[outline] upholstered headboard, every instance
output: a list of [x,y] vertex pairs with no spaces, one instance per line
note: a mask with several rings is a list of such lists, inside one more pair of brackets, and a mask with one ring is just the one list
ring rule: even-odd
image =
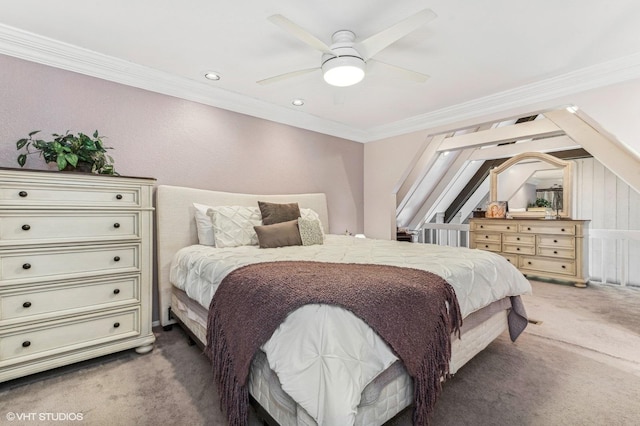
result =
[[281,195],[260,195],[232,193],[163,185],[157,187],[156,198],[156,220],[157,238],[156,245],[158,268],[158,282],[160,321],[163,326],[175,322],[169,320],[169,309],[171,301],[171,284],[169,280],[170,266],[173,257],[178,250],[189,245],[198,244],[198,240],[193,202],[211,206],[258,206],[258,201],[281,203],[297,202],[301,208],[310,208],[317,212],[325,230],[329,230],[326,196],[322,193]]

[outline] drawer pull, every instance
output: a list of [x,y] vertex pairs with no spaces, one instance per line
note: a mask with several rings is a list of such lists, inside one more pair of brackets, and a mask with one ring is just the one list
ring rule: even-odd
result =
[[558,254],[558,252],[557,251],[553,251],[554,254]]
[[22,306],[25,308],[27,308],[31,307],[32,303],[31,305],[31,302],[27,301],[28,302],[24,302]]
[[21,191],[17,194],[21,197],[23,197],[23,198],[28,196],[28,193],[25,191]]
[[116,199],[121,200],[123,198],[122,194],[117,194],[116,197]]
[[562,227],[561,232],[565,232],[565,228],[563,228]]
[[516,241],[520,241],[520,237],[515,238],[518,240]]
[[120,257],[118,256],[116,256],[112,259],[116,262],[120,261]]
[[26,224],[21,226],[22,230],[26,231],[30,230],[30,225]]
[[529,227],[526,229],[530,231],[532,229]]
[[510,230],[510,226],[506,226],[508,227],[505,229]]
[[489,246],[487,245],[485,245],[485,248],[489,248]]
[[481,230],[483,228],[485,227],[482,225],[480,225]]
[[113,292],[113,294],[117,294],[116,295],[120,293],[120,290],[118,289],[114,289]]
[[114,328],[118,328],[120,325],[120,323],[118,322],[114,323],[113,326]]
[[517,251],[521,251],[520,250],[519,246],[518,248],[516,248]]
[[553,240],[554,244],[555,243],[559,242],[557,240]]
[[113,227],[115,228],[119,228],[120,226],[120,224],[118,223],[114,223]]
[[490,237],[487,235],[485,235],[485,238],[487,239]]
[[529,261],[528,263],[527,261],[528,265],[530,265],[533,263]]
[[30,269],[31,267],[32,266],[28,263],[26,263],[22,265],[22,268],[26,270]]
[[26,348],[30,346],[31,344],[31,342],[29,341],[25,341],[22,343],[22,347]]
[[564,265],[560,266],[563,268],[561,269],[566,269],[566,266]]

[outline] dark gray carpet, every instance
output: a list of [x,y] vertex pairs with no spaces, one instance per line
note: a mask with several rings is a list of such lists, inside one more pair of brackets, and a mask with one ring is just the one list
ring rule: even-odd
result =
[[[444,390],[436,406],[432,425],[640,425],[640,359],[622,359],[558,340],[556,335],[544,336],[544,320],[542,326],[529,326],[535,333],[527,332],[513,345],[505,335],[500,337],[444,384]],[[160,425],[226,425],[219,410],[208,361],[197,346],[188,346],[184,334],[177,326],[170,332],[156,330],[157,342],[154,351],[144,356],[128,351],[0,384],[0,424]],[[594,295],[592,311],[606,312],[600,321],[611,319],[612,327],[628,327],[639,315],[640,291],[627,293],[637,298],[633,304],[626,295],[622,303],[608,310],[603,305],[616,305],[617,292],[611,297],[598,289],[550,288],[540,284],[540,298],[531,301],[531,305],[538,306],[537,314],[546,315],[544,310],[552,305],[543,299],[558,291],[568,291],[575,295],[581,309],[591,308],[584,298]],[[17,413],[82,413],[83,422],[7,422],[8,412]],[[394,421],[394,425],[407,424],[408,415]],[[573,315],[570,306],[565,309],[569,319]],[[623,315],[628,315],[634,319],[626,321]],[[640,330],[635,329],[636,337],[640,338]]]

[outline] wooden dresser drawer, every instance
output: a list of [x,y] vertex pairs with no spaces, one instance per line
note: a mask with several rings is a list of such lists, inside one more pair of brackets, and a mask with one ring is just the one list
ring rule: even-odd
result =
[[140,275],[108,280],[81,281],[72,284],[56,285],[41,285],[32,288],[0,292],[0,325],[19,320],[30,321],[50,317],[55,315],[74,314],[90,310],[112,308],[121,305],[140,303]]
[[0,245],[17,245],[72,242],[85,242],[109,240],[140,239],[140,214],[136,212],[110,213],[65,213],[52,211],[35,213],[21,212],[0,214]]
[[512,255],[505,253],[500,253],[508,262],[517,267],[518,261],[517,263],[518,258],[517,255]]
[[503,221],[497,222],[493,222],[490,220],[485,220],[487,221],[474,222],[475,230],[481,232],[485,231],[504,232],[517,232],[517,225],[512,223],[506,223]]
[[538,247],[537,254],[542,256],[546,256],[559,258],[570,259],[575,259],[575,250],[572,248],[565,248],[543,247]]
[[44,325],[3,332],[0,336],[0,367],[11,364],[13,360],[22,362],[71,350],[138,335],[140,331],[140,321],[139,308],[123,311],[111,312],[106,314],[78,317],[64,321],[54,321]]
[[507,244],[502,244],[502,251],[507,253],[518,254],[522,254],[535,255],[535,245],[529,245]]
[[505,234],[503,238],[503,243],[516,244],[528,244],[532,245],[535,244],[535,235],[508,234]]
[[523,256],[519,258],[519,268],[527,270],[531,270],[544,272],[548,272],[556,274],[571,275],[575,275],[576,271],[575,260],[566,260],[536,257]]
[[67,206],[100,206],[117,208],[122,207],[140,207],[141,200],[140,191],[134,187],[119,187],[115,186],[103,187],[95,185],[90,186],[76,185],[63,185],[29,182],[22,183],[13,181],[0,181],[0,206],[54,206],[58,207]]
[[571,224],[564,224],[560,222],[548,221],[539,221],[542,223],[532,223],[518,224],[519,232],[526,233],[541,234],[564,235],[576,235],[576,229],[575,225]]
[[501,234],[499,233],[484,233],[480,232],[482,233],[475,233],[474,236],[474,240],[477,244],[494,243],[500,243],[501,241]]
[[476,243],[475,248],[483,250],[498,252],[500,252],[502,246],[499,242],[495,243],[489,242],[483,242],[481,241]]
[[575,237],[565,236],[540,235],[536,237],[539,246],[555,247],[566,248],[575,248]]
[[0,253],[0,285],[44,281],[53,279],[70,278],[128,272],[138,272],[140,263],[140,244],[131,244],[129,245],[111,245],[48,249],[18,250]]

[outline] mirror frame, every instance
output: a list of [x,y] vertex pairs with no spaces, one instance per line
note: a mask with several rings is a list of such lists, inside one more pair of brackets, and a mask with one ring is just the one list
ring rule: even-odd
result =
[[[534,152],[527,152],[515,156],[506,161],[499,166],[490,170],[490,201],[503,201],[497,199],[498,193],[498,175],[523,160],[538,160],[543,161],[559,168],[563,168],[563,210],[559,211],[559,216],[563,218],[570,218],[572,205],[572,162],[559,159],[549,154]],[[513,218],[545,218],[545,212],[531,212],[527,211],[523,212],[509,213]]]

